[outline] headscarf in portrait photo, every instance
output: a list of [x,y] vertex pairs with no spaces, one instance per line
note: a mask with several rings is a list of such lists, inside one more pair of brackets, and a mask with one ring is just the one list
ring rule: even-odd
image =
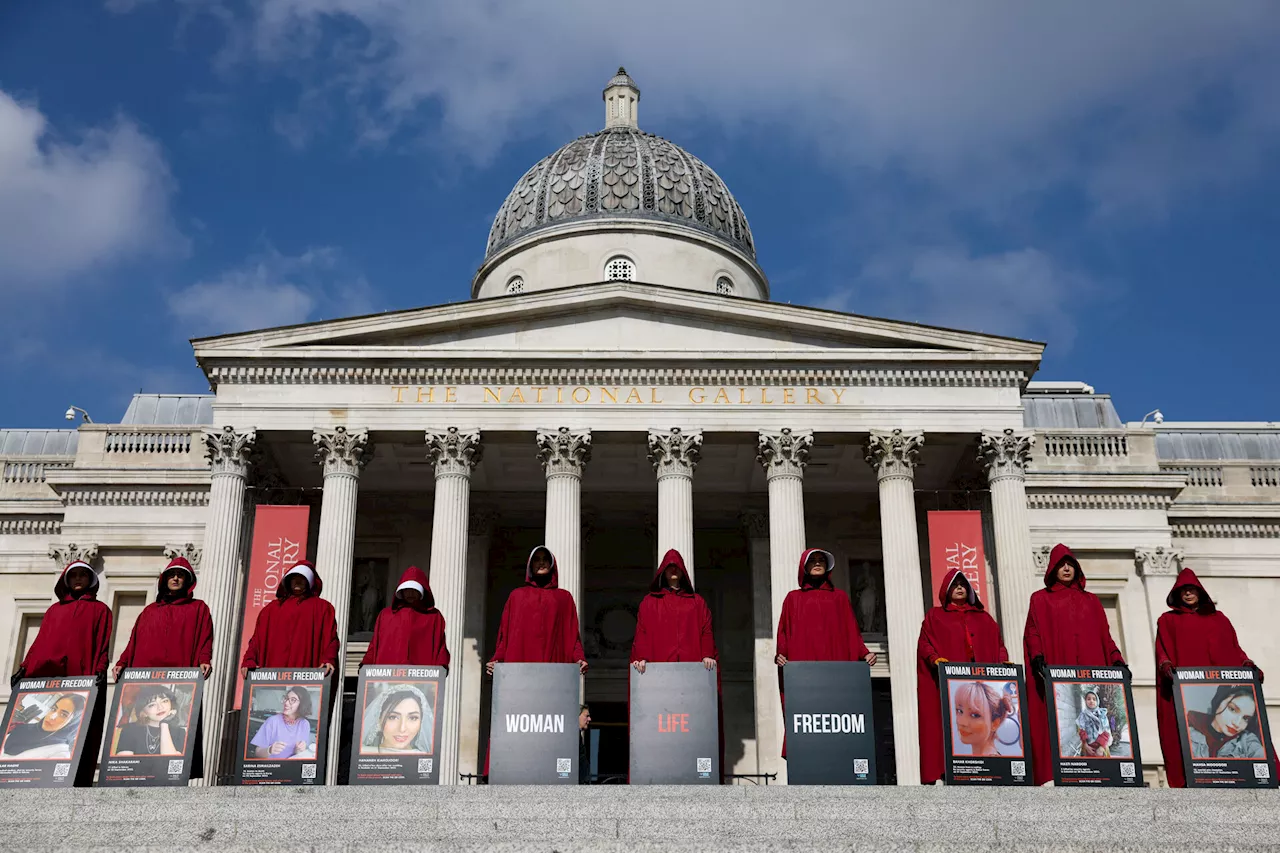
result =
[[381,747],[382,733],[386,718],[397,705],[407,699],[415,701],[421,711],[421,725],[415,738],[404,751],[428,753],[433,752],[434,705],[417,685],[400,683],[388,685],[365,706],[362,722],[362,747],[366,749],[377,749]]
[[[68,757],[73,751],[84,715],[86,701],[84,695],[77,693],[57,694],[51,703],[43,701],[43,697],[37,698],[31,704],[41,707],[38,716],[24,724],[11,728],[3,745],[3,754],[13,758],[39,749],[41,755],[32,757],[64,757],[52,753],[62,753],[64,748]],[[53,731],[47,730],[44,724],[52,713],[66,713],[65,699],[71,703],[70,713]]]

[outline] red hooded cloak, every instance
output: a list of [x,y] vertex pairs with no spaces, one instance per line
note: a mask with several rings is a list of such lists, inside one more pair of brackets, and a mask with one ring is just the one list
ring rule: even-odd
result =
[[[493,662],[521,662],[574,663],[585,659],[580,634],[576,605],[571,592],[558,588],[558,568],[554,555],[544,546],[539,546],[530,553],[526,566],[525,586],[513,590],[507,600],[500,621]],[[551,560],[551,577],[546,586],[539,586],[532,576],[532,557],[540,550],[545,551]]]
[[[158,578],[158,598],[144,609],[135,623],[127,645],[119,657],[116,665],[123,668],[138,667],[193,667],[212,662],[213,628],[209,609],[204,601],[194,599],[196,577],[189,562],[182,557],[172,559]],[[177,597],[171,597],[165,586],[165,576],[174,568],[182,571],[188,576],[188,585]]]
[[[58,600],[45,611],[36,639],[22,661],[20,671],[25,678],[46,677],[103,675],[108,667],[112,620],[112,609],[95,597],[100,585],[97,574],[87,562],[76,560],[66,566],[55,583],[55,596]],[[77,566],[89,572],[92,581],[86,591],[78,595],[72,592],[66,582],[66,574]]]
[[[648,593],[640,604],[630,661],[665,662],[699,662],[706,658],[718,659],[718,652],[713,638],[711,613],[704,599],[695,593],[682,557],[675,548],[666,553],[656,571]],[[677,566],[682,577],[679,591],[672,591],[667,585],[665,577],[668,567]]]
[[[1031,596],[1028,616],[1024,632],[1024,658],[1031,669],[1033,664],[1076,666],[1103,666],[1124,664],[1124,659],[1111,635],[1104,609],[1096,596],[1085,591],[1086,579],[1079,562],[1067,546],[1060,544],[1053,548],[1044,578],[1045,589],[1037,591]],[[1029,691],[1028,704],[1035,783],[1041,784],[1052,779],[1052,756],[1043,681],[1035,671],[1028,675],[1035,687]],[[1068,561],[1075,567],[1075,576],[1071,584],[1063,585],[1056,580],[1056,569]]]
[[[943,776],[945,767],[942,713],[937,666],[939,658],[960,662],[1002,663],[1010,659],[996,622],[987,612],[968,580],[960,570],[952,569],[944,578],[938,590],[939,606],[930,609],[923,620],[917,651],[917,693],[921,780],[923,784],[932,784]],[[949,595],[951,588],[958,580],[967,590],[967,600],[961,604],[952,603]]]
[[[248,668],[281,667],[316,668],[328,663],[337,667],[339,642],[333,605],[320,597],[322,582],[311,562],[303,561],[290,568],[282,578],[276,592],[276,600],[268,603],[259,613],[254,631],[240,665]],[[288,593],[288,578],[298,567],[306,567],[314,576],[307,592],[300,597]]]
[[[402,574],[391,606],[383,609],[378,615],[370,643],[362,661],[362,665],[403,665],[440,666],[448,668],[451,658],[446,642],[444,617],[436,608],[426,572],[412,565]],[[422,598],[416,605],[410,605],[402,598],[405,585],[415,583],[421,587]]]
[[[1172,693],[1172,667],[1257,667],[1241,648],[1231,621],[1218,610],[1194,572],[1184,567],[1177,577],[1166,599],[1169,610],[1158,618],[1155,648],[1157,671],[1157,718],[1160,743],[1170,787],[1185,787],[1186,783],[1177,716]],[[1189,608],[1180,601],[1181,590],[1187,586],[1194,587],[1201,598],[1196,609]]]

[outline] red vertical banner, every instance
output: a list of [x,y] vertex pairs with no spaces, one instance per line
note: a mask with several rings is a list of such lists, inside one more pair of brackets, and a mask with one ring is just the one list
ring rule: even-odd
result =
[[966,577],[981,600],[988,604],[985,577],[985,563],[981,511],[931,511],[927,513],[930,550],[930,565],[932,582],[931,593],[935,595],[947,574],[954,569],[960,570]]
[[[239,654],[233,664],[237,671],[254,631],[259,613],[274,597],[284,572],[298,561],[305,559],[308,532],[309,506],[277,506],[263,505],[255,508],[254,524],[249,563],[249,570],[245,588],[244,613]],[[237,678],[233,707],[240,708],[243,679]]]

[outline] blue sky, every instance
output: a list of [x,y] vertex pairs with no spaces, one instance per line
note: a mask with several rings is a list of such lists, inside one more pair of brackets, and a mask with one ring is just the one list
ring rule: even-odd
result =
[[640,127],[677,141],[718,170],[747,212],[775,300],[1046,340],[1041,379],[1084,380],[1114,397],[1123,418],[1136,420],[1156,406],[1171,420],[1280,420],[1275,348],[1280,234],[1280,7],[1270,0],[1085,2],[1065,4],[712,0],[620,6],[582,0],[438,3],[421,0],[115,0],[66,3],[8,0],[0,15],[0,427],[57,427],[72,402],[102,421],[118,420],[133,392],[205,392],[187,340],[194,336],[466,299],[492,217],[515,180],[544,153],[603,124],[600,88],[621,62],[641,85]]

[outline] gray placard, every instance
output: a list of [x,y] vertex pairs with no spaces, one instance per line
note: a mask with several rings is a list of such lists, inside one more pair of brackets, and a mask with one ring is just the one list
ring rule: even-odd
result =
[[576,785],[578,781],[579,747],[578,721],[580,676],[578,664],[520,663],[498,663],[495,668],[492,705],[489,784],[559,784]]
[[788,784],[876,784],[875,744],[870,667],[864,662],[793,662],[784,666],[784,686]]
[[716,672],[699,663],[648,663],[644,675],[630,669],[630,784],[720,784],[719,737]]

